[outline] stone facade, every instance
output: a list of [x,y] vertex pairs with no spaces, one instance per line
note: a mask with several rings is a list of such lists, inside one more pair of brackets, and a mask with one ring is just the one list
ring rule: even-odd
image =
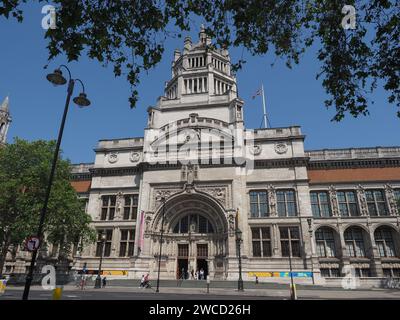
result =
[[[253,130],[245,128],[243,120],[243,102],[237,94],[236,80],[230,69],[229,52],[214,48],[202,29],[198,43],[193,43],[189,37],[185,39],[183,52],[176,50],[172,64],[172,78],[166,83],[164,96],[159,98],[156,106],[148,107],[148,120],[143,137],[98,141],[94,163],[74,165],[72,185],[87,201],[87,211],[93,219],[93,227],[107,235],[105,242],[99,241],[75,255],[73,269],[81,270],[84,266],[91,272],[97,272],[100,253],[104,254],[103,273],[110,277],[140,278],[142,274],[149,272],[153,280],[157,275],[159,261],[161,278],[170,279],[181,277],[183,271],[203,269],[210,279],[238,279],[239,264],[236,236],[236,230],[242,231],[241,258],[244,280],[253,280],[257,275],[260,281],[278,281],[287,276],[290,268],[306,281],[324,283],[325,279],[344,276],[349,265],[353,266],[357,276],[364,277],[400,276],[400,217],[396,202],[400,197],[400,147],[304,151],[304,137],[299,126]],[[160,256],[160,242],[163,237]]]

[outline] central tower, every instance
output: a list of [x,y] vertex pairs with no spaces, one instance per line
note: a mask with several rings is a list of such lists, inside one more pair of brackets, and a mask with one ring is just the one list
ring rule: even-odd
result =
[[243,101],[239,99],[237,93],[236,78],[231,72],[231,65],[229,53],[226,49],[218,49],[213,46],[210,37],[206,35],[204,26],[201,26],[198,43],[193,43],[190,37],[185,37],[183,51],[175,50],[171,68],[172,78],[165,83],[164,95],[159,98],[156,106],[149,108],[148,128],[160,128],[169,123],[188,118],[192,113],[200,117],[219,120],[232,125],[237,122],[242,122],[242,111]]

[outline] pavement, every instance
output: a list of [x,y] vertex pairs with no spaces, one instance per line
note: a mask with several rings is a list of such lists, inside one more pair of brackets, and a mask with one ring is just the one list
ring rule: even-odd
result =
[[[243,292],[238,291],[237,288],[232,286],[238,283],[232,281],[227,281],[222,284],[226,287],[218,287],[218,284],[211,285],[208,294],[205,281],[198,283],[187,281],[183,281],[180,285],[175,281],[171,281],[165,280],[160,282],[159,293],[155,292],[155,288],[144,289],[138,287],[137,281],[121,280],[109,280],[106,288],[95,289],[91,282],[83,291],[74,285],[67,285],[63,286],[62,300],[67,300],[216,300],[288,300],[290,296],[288,284],[266,283],[255,284],[251,285],[245,282]],[[351,299],[361,299],[400,300],[400,289],[365,289],[347,290],[340,288],[325,287],[309,285],[300,285],[296,287],[297,289],[297,295],[299,300]],[[0,300],[18,300],[22,298],[23,286],[8,286],[4,294],[0,295]],[[34,300],[47,300],[52,299],[52,290],[45,290],[40,286],[31,286],[30,298]]]

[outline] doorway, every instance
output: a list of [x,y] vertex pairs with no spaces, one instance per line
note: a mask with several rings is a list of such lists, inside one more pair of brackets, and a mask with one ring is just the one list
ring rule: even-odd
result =
[[208,276],[208,264],[207,260],[208,256],[208,245],[206,244],[197,244],[197,261],[196,266],[197,270],[199,273],[199,280],[200,278],[201,280],[200,275],[201,277],[200,270],[203,270],[204,272],[203,276],[203,280],[206,280]]
[[177,270],[177,279],[187,279],[188,269],[188,259],[178,259]]
[[189,251],[188,244],[178,244],[178,253],[177,266],[176,275],[177,279],[187,279],[188,277],[188,259]]
[[[208,276],[208,263],[206,259],[197,259],[197,271],[199,271],[200,272],[201,268],[204,272],[204,279],[202,280],[206,280]],[[200,273],[198,274],[200,275]]]

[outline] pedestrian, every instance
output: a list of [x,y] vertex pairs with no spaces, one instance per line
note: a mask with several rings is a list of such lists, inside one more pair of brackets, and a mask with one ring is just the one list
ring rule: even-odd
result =
[[255,276],[255,283],[258,284],[259,283],[258,276]]
[[102,280],[102,287],[105,288],[106,286],[106,278],[105,276]]
[[195,280],[199,280],[199,272],[200,271],[196,270],[195,275]]
[[150,287],[149,278],[149,274],[148,272],[144,278],[144,282],[143,287],[145,288]]
[[181,279],[184,280],[185,278],[185,270],[183,267],[181,270]]
[[144,286],[145,277],[146,276],[142,275],[139,288],[143,288]]
[[200,272],[200,280],[204,280],[204,271],[201,267]]
[[191,273],[191,279],[194,280],[194,271],[192,268]]

